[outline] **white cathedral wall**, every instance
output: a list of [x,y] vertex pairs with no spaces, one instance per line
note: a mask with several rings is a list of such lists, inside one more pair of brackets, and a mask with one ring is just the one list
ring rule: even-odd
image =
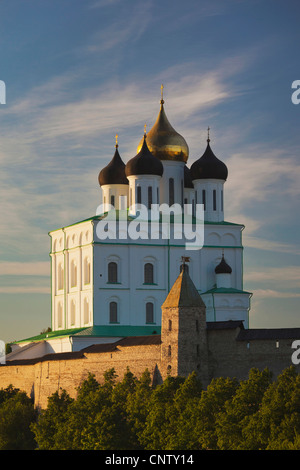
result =
[[93,236],[92,224],[89,220],[88,222],[76,224],[50,233],[52,241],[51,261],[52,265],[52,330],[69,329],[92,325],[93,299],[92,293],[93,289],[93,250],[92,246]]
[[[233,288],[242,289],[242,255],[241,236],[242,226],[221,224],[205,224],[204,247],[200,250],[186,250],[181,240],[108,240],[99,242],[96,236],[96,224],[89,220],[51,233],[52,241],[52,248],[61,251],[52,251],[52,330],[82,327],[93,325],[109,325],[109,302],[116,302],[118,307],[118,316],[117,323],[125,325],[146,325],[146,302],[154,303],[154,326],[161,324],[161,306],[179,274],[182,256],[190,256],[189,269],[190,275],[200,294],[214,287],[216,283],[215,267],[220,262],[223,249],[227,263],[232,267],[231,283]],[[108,283],[108,262],[118,263],[118,281],[112,285]],[[154,282],[150,285],[144,284],[144,263],[152,263],[154,268]],[[59,266],[63,266],[63,289],[59,288]],[[70,279],[76,266],[76,286]],[[207,312],[208,322],[211,315],[209,306]],[[87,261],[90,269],[89,277],[87,277]],[[63,237],[64,245],[59,242]]]

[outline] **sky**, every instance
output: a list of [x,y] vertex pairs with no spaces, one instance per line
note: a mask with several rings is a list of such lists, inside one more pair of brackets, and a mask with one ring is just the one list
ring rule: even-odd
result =
[[300,106],[292,102],[292,83],[300,78],[299,55],[300,31],[299,24],[300,4],[298,0],[87,0],[0,0],[0,78],[5,84],[6,99],[0,109],[0,340],[8,342],[35,335],[51,325],[49,231],[93,216],[100,202],[99,172],[112,158],[115,148],[115,134],[119,135],[119,150],[124,163],[136,155],[136,149],[144,131],[144,123],[151,129],[159,110],[160,86],[164,84],[165,111],[174,128],[186,139],[190,152],[188,167],[205,151],[208,125],[210,129],[211,146],[216,156],[226,163],[229,173],[225,188],[225,220],[246,225],[243,234],[244,256],[244,289],[251,292],[250,328],[300,327],[299,205],[300,185]]

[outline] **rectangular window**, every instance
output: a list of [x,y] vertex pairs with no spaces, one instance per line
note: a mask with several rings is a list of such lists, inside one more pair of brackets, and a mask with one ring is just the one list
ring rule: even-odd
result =
[[174,203],[174,180],[175,179],[171,178],[169,180],[169,206],[172,206]]
[[141,204],[141,188],[139,185],[137,188],[137,204]]
[[216,190],[213,190],[213,210],[216,211],[216,207],[217,203],[216,198]]
[[204,190],[202,190],[202,203],[204,207],[204,210],[206,210],[206,191]]
[[111,206],[113,206],[114,208],[115,204],[115,196],[112,195],[111,198]]
[[148,207],[149,211],[151,209],[152,201],[152,188],[150,185],[148,188]]
[[221,190],[221,210],[223,213],[224,208],[223,210],[223,190]]

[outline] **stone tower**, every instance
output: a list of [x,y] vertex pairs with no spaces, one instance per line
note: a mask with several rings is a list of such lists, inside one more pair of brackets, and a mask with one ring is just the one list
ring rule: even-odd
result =
[[196,371],[204,386],[208,381],[208,358],[207,343],[206,320],[206,307],[192,281],[188,272],[188,266],[184,259],[180,274],[175,282],[162,306],[161,351],[161,373],[164,380],[168,375],[177,376],[188,376],[191,372]]

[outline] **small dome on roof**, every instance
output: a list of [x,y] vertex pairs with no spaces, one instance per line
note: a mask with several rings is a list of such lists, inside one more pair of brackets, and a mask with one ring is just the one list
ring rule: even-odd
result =
[[146,138],[146,134],[144,136],[143,144],[138,154],[130,160],[127,163],[125,167],[125,173],[127,177],[133,175],[155,175],[162,176],[163,172],[163,166],[160,160],[151,153],[147,145]]
[[215,271],[216,274],[230,274],[232,273],[232,269],[226,262],[224,258],[224,254],[222,254],[222,258],[220,263],[216,266]]
[[111,184],[129,184],[125,174],[125,164],[122,160],[119,154],[118,149],[118,144],[116,144],[116,148],[115,153],[110,163],[106,167],[101,170],[99,174],[98,179],[100,186]]
[[226,181],[228,174],[228,170],[226,165],[220,160],[215,156],[210,146],[210,140],[208,137],[207,142],[207,146],[205,151],[201,158],[194,162],[191,167],[191,177],[193,181],[199,179],[218,179]]

